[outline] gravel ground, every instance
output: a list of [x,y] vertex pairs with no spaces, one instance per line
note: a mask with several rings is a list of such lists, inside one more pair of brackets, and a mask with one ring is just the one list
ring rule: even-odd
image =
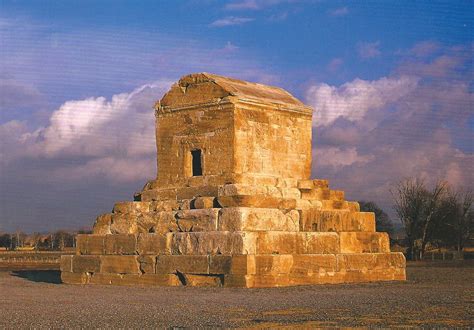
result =
[[79,286],[58,284],[58,272],[51,271],[25,272],[0,272],[0,327],[133,327],[167,327],[171,328],[190,327],[254,327],[258,328],[328,326],[465,326],[474,326],[474,263],[409,265],[407,269],[409,280],[403,283],[397,282],[342,285],[330,285],[264,289],[195,288],[187,287],[160,287],[156,288],[96,286]]

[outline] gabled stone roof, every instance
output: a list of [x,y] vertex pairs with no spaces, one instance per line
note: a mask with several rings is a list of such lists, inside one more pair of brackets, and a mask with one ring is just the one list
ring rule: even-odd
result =
[[156,107],[184,107],[187,105],[215,102],[227,97],[234,97],[243,101],[252,101],[260,103],[268,103],[282,105],[291,108],[308,108],[307,106],[282,88],[244,81],[208,73],[195,73],[183,77],[176,83],[171,88],[156,105]]

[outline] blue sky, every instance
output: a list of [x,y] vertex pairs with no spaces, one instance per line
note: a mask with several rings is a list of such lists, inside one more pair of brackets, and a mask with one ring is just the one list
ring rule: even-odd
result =
[[[0,230],[74,228],[92,224],[96,214],[108,211],[116,199],[129,199],[154,173],[152,105],[180,75],[205,71],[284,87],[315,109],[313,156],[315,176],[329,178],[335,188],[346,190],[350,199],[374,199],[390,212],[389,186],[404,176],[421,176],[428,180],[445,179],[458,188],[472,186],[473,118],[472,113],[473,1],[293,1],[273,0],[197,1],[0,1],[0,127],[1,149]],[[123,172],[134,171],[141,174],[122,176]]]

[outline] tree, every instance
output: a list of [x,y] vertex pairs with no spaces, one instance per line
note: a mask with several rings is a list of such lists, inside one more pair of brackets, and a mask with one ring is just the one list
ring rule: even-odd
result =
[[0,234],[0,247],[9,248],[10,248],[12,243],[11,240],[11,235],[7,233],[3,233],[5,234]]
[[428,189],[423,180],[411,178],[399,182],[391,191],[395,203],[394,208],[397,214],[404,225],[408,243],[408,257],[413,259],[419,252],[421,259],[425,251],[426,246],[435,231],[436,226],[434,226],[439,219],[445,216],[442,212],[443,207],[443,202],[447,192],[447,184],[440,181],[436,183],[432,190]]
[[384,212],[375,202],[367,201],[359,201],[360,210],[364,212],[373,212],[375,215],[376,227],[376,231],[381,232],[386,232],[392,235],[393,231],[393,225],[387,213]]
[[460,191],[456,192],[449,190],[446,197],[443,202],[438,216],[437,223],[436,238],[446,246],[453,247],[460,253],[461,253],[464,247],[465,243],[469,238],[473,227],[474,214],[472,208],[473,196],[470,191],[464,192]]

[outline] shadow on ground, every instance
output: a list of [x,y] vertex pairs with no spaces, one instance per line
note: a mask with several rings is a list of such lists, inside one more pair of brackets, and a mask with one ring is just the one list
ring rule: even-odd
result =
[[54,284],[61,284],[60,271],[48,270],[28,270],[24,271],[11,271],[12,276],[14,276],[26,279],[30,281],[36,282],[40,282]]

